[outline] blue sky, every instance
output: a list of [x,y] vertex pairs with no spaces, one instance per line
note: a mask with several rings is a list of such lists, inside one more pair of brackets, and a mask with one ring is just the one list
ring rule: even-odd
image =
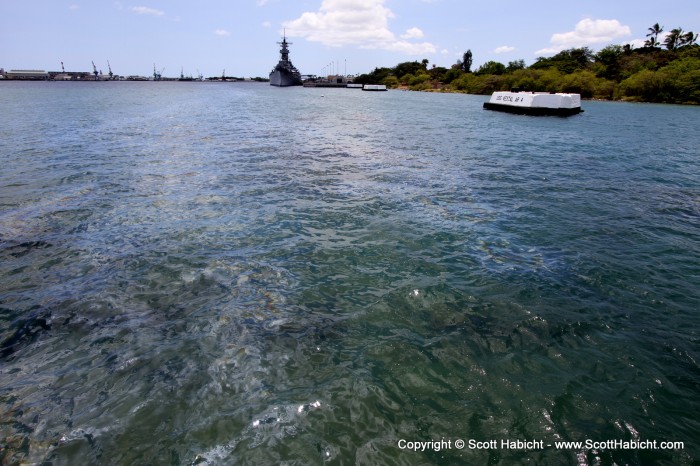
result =
[[605,45],[643,42],[648,28],[658,21],[667,30],[680,26],[685,31],[700,32],[700,2],[696,0],[676,0],[666,4],[656,1],[605,0],[524,2],[520,0],[480,1],[450,0],[136,0],[0,0],[0,68],[59,70],[63,61],[67,71],[92,71],[91,60],[106,74],[108,59],[114,72],[123,75],[152,75],[153,64],[167,76],[179,76],[180,72],[195,75],[198,70],[205,76],[220,76],[224,68],[229,76],[266,76],[278,59],[280,35],[286,26],[293,64],[304,74],[326,74],[332,71],[351,74],[368,72],[376,67],[393,66],[401,62],[426,59],[433,65],[449,67],[469,48],[473,53],[474,68],[490,60],[505,63],[522,58],[529,65],[539,56],[550,56],[562,49],[585,46],[597,51]]

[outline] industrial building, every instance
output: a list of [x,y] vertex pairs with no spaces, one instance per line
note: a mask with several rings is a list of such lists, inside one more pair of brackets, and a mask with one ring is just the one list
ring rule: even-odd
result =
[[42,70],[11,70],[4,73],[5,79],[12,80],[49,80],[49,72]]
[[[36,70],[12,70],[6,71],[0,68],[0,79],[11,80],[23,80],[40,81],[45,80],[68,81],[72,81],[95,80],[95,77],[88,71],[80,72],[52,71]],[[115,79],[100,75],[99,80]]]

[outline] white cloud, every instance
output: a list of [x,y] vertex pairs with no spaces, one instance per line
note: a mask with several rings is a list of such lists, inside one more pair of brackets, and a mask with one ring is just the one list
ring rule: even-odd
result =
[[230,34],[230,32],[226,30],[222,29],[218,29],[214,31],[214,33],[215,35],[224,37],[225,36],[229,36]]
[[410,55],[432,54],[436,52],[436,47],[429,42],[415,43],[406,39],[423,38],[423,32],[418,28],[411,28],[399,39],[389,29],[389,20],[395,16],[391,10],[384,6],[384,0],[323,0],[318,12],[305,12],[298,18],[284,23],[288,36],[304,37],[308,40],[335,47],[349,45],[354,45],[363,48],[396,51]]
[[131,7],[130,10],[138,14],[143,14],[157,16],[161,16],[165,15],[165,12],[160,10],[144,6],[137,6],[135,7]]
[[499,54],[504,53],[511,52],[515,50],[515,47],[509,46],[499,46],[501,47],[497,47],[494,51],[494,53]]
[[80,8],[81,7],[77,4],[72,4],[67,7],[71,10],[76,10]]
[[[643,39],[632,39],[634,40],[626,41],[625,44],[629,44],[634,48],[643,48],[647,40]],[[658,40],[662,43],[663,43],[663,41],[660,36]]]
[[264,21],[262,24],[262,26],[266,28],[270,28],[272,25],[270,21]]
[[437,53],[434,45],[429,43],[413,43],[405,41],[392,41],[392,42],[384,44],[381,47],[369,44],[370,45],[362,45],[361,48],[370,49],[376,49],[380,48],[386,50],[398,52],[407,55],[424,55]]
[[578,22],[573,31],[553,34],[550,40],[552,46],[535,51],[535,54],[542,54],[557,53],[568,48],[582,47],[596,44],[607,43],[619,38],[631,35],[631,31],[629,27],[621,24],[618,20],[613,19],[607,20],[596,20],[587,18]]
[[268,0],[256,0],[257,5],[260,6],[265,6],[263,5],[267,4]]
[[414,27],[407,30],[406,33],[400,36],[402,39],[406,39],[423,38],[424,34],[422,30],[416,27]]

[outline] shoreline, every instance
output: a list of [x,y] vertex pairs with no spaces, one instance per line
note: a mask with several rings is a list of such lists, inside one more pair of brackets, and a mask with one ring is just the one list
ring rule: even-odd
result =
[[[700,106],[700,104],[693,102],[677,103],[679,102],[656,102],[632,99],[605,99],[593,97],[585,98],[581,96],[582,101],[614,102],[625,103],[646,103],[651,104],[672,105],[695,106]],[[459,94],[483,96],[489,96],[492,94],[479,94],[471,93],[460,90],[456,90],[443,88],[423,89],[411,89],[407,86],[400,86],[389,90],[395,90],[413,92],[438,93],[441,94]]]
[[[247,80],[228,80],[224,81],[220,80],[195,80],[163,79],[158,81],[150,80],[123,79],[115,80],[57,80],[9,79],[0,79],[0,83],[6,82],[37,83],[92,83],[96,82],[103,83],[109,82],[150,83],[173,83],[177,82],[184,83],[238,83],[269,84],[269,81],[265,81],[253,79]],[[692,106],[700,106],[700,103],[690,102],[656,102],[638,99],[606,99],[595,97],[581,97],[582,101],[614,102],[627,103],[640,103],[670,105]],[[462,90],[445,88],[416,89],[412,89],[408,86],[401,85],[393,88],[386,88],[389,90],[445,94],[460,94],[482,96],[489,96],[492,94],[486,94],[470,93]],[[304,88],[312,88],[339,87],[341,86],[304,86]]]

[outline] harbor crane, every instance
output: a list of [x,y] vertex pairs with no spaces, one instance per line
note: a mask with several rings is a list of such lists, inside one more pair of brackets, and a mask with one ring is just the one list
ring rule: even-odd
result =
[[92,61],[93,71],[94,76],[94,80],[96,81],[98,80],[98,76],[99,74],[94,63],[94,61]]
[[109,72],[109,79],[112,80],[113,78],[113,73],[111,69],[111,64],[110,66],[109,60],[107,60]]
[[156,71],[156,67],[154,62],[153,75],[154,81],[160,81],[162,77],[162,73],[163,73],[165,68],[164,68],[159,72]]
[[61,63],[62,73],[66,74],[65,73],[65,71],[64,64],[61,60]]

